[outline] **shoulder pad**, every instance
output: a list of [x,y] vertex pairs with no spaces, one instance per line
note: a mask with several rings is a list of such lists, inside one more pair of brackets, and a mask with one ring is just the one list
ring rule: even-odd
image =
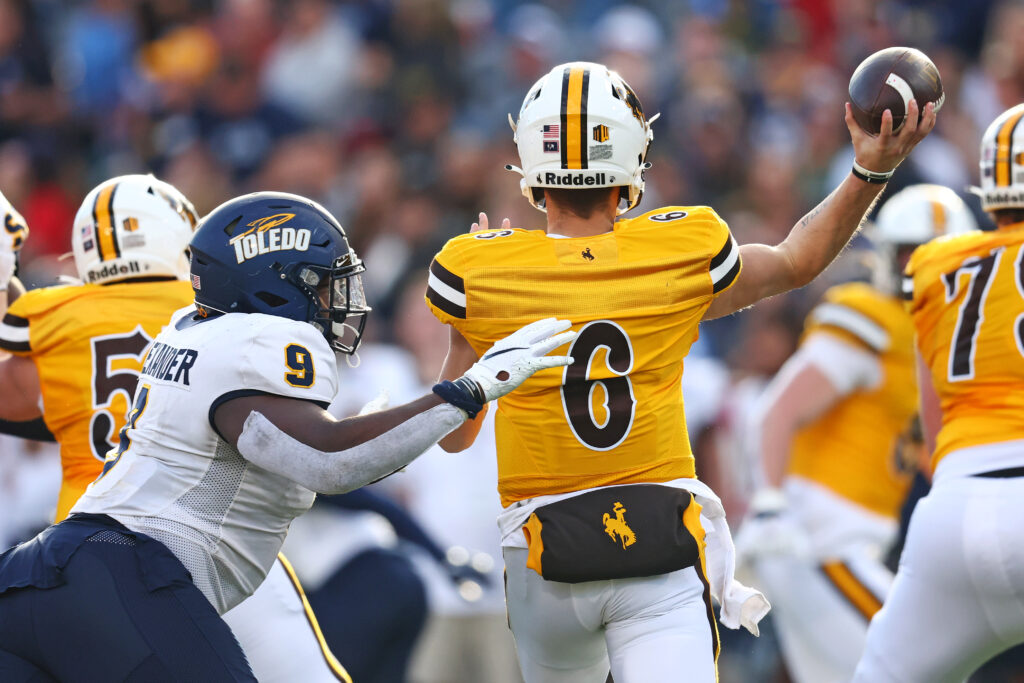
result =
[[29,290],[22,295],[8,307],[8,313],[25,318],[30,318],[60,307],[68,302],[90,294],[96,290],[97,285],[57,285]]
[[[866,283],[852,282],[831,287],[825,294],[822,302],[812,310],[808,317],[807,326],[809,332],[818,327],[835,329],[841,332],[844,337],[851,337],[874,352],[883,352],[891,346],[891,334],[886,321],[886,314],[894,305],[898,305]],[[902,313],[901,306],[898,312]]]

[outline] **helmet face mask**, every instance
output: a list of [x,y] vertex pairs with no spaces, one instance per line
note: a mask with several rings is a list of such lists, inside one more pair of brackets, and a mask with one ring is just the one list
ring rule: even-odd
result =
[[992,122],[983,135],[980,148],[980,186],[971,188],[972,192],[980,197],[984,211],[994,211],[1002,209],[1024,209],[1024,104],[1019,104],[1004,112]]
[[543,188],[584,189],[619,187],[621,198],[618,214],[636,207],[643,195],[647,148],[654,137],[650,125],[657,117],[646,120],[637,95],[620,76],[603,65],[589,62],[573,62],[555,67],[530,89],[521,107],[517,121],[512,124],[522,168],[507,167],[522,174],[521,190],[534,207],[546,211]]
[[319,330],[335,351],[352,354],[360,344],[368,311],[361,275],[365,268],[349,245],[343,229],[328,211],[311,200],[287,193],[259,192],[227,201],[204,218],[191,242],[192,257],[191,272],[198,307],[224,313],[261,313],[309,323]]
[[299,265],[294,281],[296,285],[307,292],[316,309],[309,321],[317,327],[336,351],[349,354],[356,350],[362,337],[370,308],[367,304],[362,279],[365,268],[352,251],[347,255],[338,257],[330,268],[308,265]]

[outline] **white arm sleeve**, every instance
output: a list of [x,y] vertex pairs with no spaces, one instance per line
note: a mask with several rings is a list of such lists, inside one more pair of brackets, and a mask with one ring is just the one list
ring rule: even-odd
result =
[[276,474],[286,477],[315,492],[326,494],[346,493],[379,479],[405,466],[466,420],[466,414],[451,404],[441,404],[423,412],[370,440],[348,449],[335,452],[324,452],[302,443],[282,431],[259,412],[253,411],[248,415],[237,443],[237,449],[245,459]]
[[810,335],[801,346],[796,355],[805,363],[813,365],[825,375],[840,394],[844,396],[858,389],[870,389],[878,386],[883,378],[883,369],[878,355],[856,345],[844,341],[833,335],[819,332]]

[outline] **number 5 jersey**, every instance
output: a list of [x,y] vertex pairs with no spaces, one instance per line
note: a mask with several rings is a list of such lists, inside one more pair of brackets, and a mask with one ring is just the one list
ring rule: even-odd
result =
[[40,383],[45,423],[60,444],[63,477],[55,520],[61,521],[91,481],[98,477],[108,451],[115,446],[133,395],[144,352],[175,311],[193,300],[192,286],[183,280],[47,287],[26,292],[11,305],[0,326],[0,349],[31,359],[35,364]]
[[503,506],[527,498],[617,484],[668,481],[695,476],[694,460],[686,432],[681,384],[684,358],[698,334],[698,324],[713,299],[733,283],[740,271],[739,250],[725,223],[709,207],[668,207],[615,223],[613,231],[592,237],[558,238],[536,230],[501,230],[463,235],[450,240],[431,264],[426,298],[431,311],[443,322],[454,326],[479,354],[523,324],[546,316],[569,319],[579,334],[567,351],[576,361],[568,368],[539,371],[517,390],[499,400],[495,418],[500,492]]
[[950,452],[986,444],[1024,439],[1024,260],[1024,222],[990,232],[974,232],[937,239],[918,248],[907,265],[903,294],[910,299],[918,349],[930,372],[942,408],[942,420],[932,464],[934,469]]

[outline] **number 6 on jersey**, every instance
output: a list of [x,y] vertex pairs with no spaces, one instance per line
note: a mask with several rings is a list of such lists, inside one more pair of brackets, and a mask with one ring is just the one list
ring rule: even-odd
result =
[[[587,324],[581,328],[577,337],[570,346],[568,354],[576,361],[565,368],[561,390],[563,408],[570,428],[579,442],[591,450],[605,451],[617,447],[628,435],[634,420],[636,402],[629,374],[633,367],[634,355],[630,338],[623,328],[611,321],[599,320]],[[594,362],[603,348],[605,352],[604,363],[613,376],[607,379],[591,379]],[[600,390],[604,395],[594,396]]]

